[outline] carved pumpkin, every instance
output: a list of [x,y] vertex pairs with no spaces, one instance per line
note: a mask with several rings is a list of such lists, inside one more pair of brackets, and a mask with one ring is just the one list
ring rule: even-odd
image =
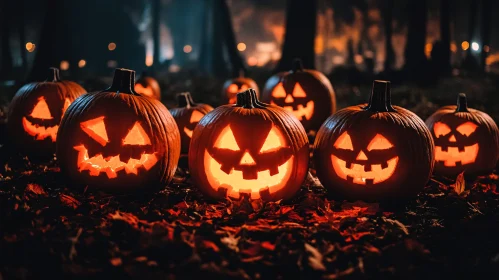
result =
[[425,121],[431,132],[435,142],[435,173],[441,175],[453,177],[464,171],[466,175],[481,175],[489,173],[494,169],[499,156],[499,134],[498,127],[490,116],[483,112],[467,107],[466,94],[460,93],[458,99],[457,106],[444,106],[438,110]]
[[314,145],[314,163],[317,170],[317,175],[321,182],[333,196],[351,199],[374,200],[396,200],[417,194],[425,185],[429,179],[433,168],[433,156],[434,144],[430,133],[422,120],[412,112],[400,107],[391,105],[390,96],[390,83],[386,81],[374,81],[370,103],[345,108],[330,116],[319,130]]
[[186,92],[187,93],[182,93],[177,96],[178,100],[178,108],[171,109],[170,112],[175,120],[181,134],[181,154],[187,154],[188,152],[190,143],[194,129],[203,116],[214,109],[211,106],[206,104],[195,104],[190,93]]
[[239,77],[232,79],[227,80],[223,85],[222,96],[223,101],[227,104],[236,104],[236,97],[237,93],[245,91],[251,88],[255,90],[257,97],[259,97],[259,91],[258,86],[254,80],[250,78],[244,77],[244,71],[240,71]]
[[281,72],[271,77],[266,83],[263,91],[262,100],[269,103],[280,106],[294,114],[301,122],[307,131],[313,130],[317,131],[321,125],[336,109],[336,100],[334,90],[328,78],[318,71],[303,68],[300,60],[296,60],[292,70],[288,72]]
[[150,188],[166,184],[171,180],[176,169],[180,153],[180,136],[176,123],[164,105],[159,101],[135,93],[133,89],[134,84],[135,72],[127,69],[116,69],[112,86],[105,91],[87,94],[76,100],[68,109],[61,123],[60,134],[57,147],[57,154],[62,170],[72,181],[109,191],[139,190],[145,188]]
[[57,136],[59,125],[64,114],[69,105],[80,95],[86,93],[85,89],[73,82],[69,81],[61,81],[59,75],[59,69],[50,67],[48,79],[44,82],[30,83],[20,88],[14,97],[10,105],[8,119],[8,126],[10,139],[13,145],[21,152],[29,156],[38,157],[50,157],[55,153]]
[[134,89],[138,93],[145,96],[154,98],[158,100],[161,100],[161,90],[159,84],[156,79],[153,78],[149,76],[144,72],[138,80],[136,81]]
[[230,197],[236,199],[243,195],[248,196],[254,199],[275,200],[290,198],[298,191],[308,171],[309,148],[306,134],[301,124],[290,113],[279,107],[261,103],[257,99],[255,91],[251,89],[237,94],[237,101],[235,105],[225,105],[217,108],[203,117],[195,129],[193,135],[188,156],[190,172],[195,183],[207,195],[214,198]]

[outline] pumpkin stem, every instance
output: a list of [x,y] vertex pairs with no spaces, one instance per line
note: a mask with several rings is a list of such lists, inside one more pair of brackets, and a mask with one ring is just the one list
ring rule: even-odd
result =
[[371,95],[368,105],[364,109],[368,111],[377,112],[394,112],[395,110],[391,104],[391,98],[390,81],[374,80]]
[[116,68],[115,71],[112,86],[105,91],[120,93],[135,95],[139,95],[139,94],[135,92],[134,88],[135,84],[135,71],[127,69],[121,68]]
[[48,76],[46,81],[51,82],[59,82],[61,81],[60,77],[60,73],[58,68],[52,67],[50,67],[48,72]]
[[264,104],[259,101],[255,90],[251,88],[243,92],[237,93],[236,98],[237,98],[236,105],[238,107],[242,107],[247,109],[258,108],[265,108]]
[[178,107],[184,107],[189,108],[195,105],[195,104],[191,95],[189,92],[184,92],[177,95]]
[[457,101],[457,105],[456,112],[469,112],[468,109],[467,102],[467,98],[465,93],[459,93]]
[[293,60],[292,70],[290,71],[294,72],[303,71],[303,65],[301,59],[297,58]]

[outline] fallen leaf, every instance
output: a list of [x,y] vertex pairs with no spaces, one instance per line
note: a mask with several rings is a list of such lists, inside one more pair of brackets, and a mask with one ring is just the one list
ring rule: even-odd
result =
[[323,257],[321,253],[314,247],[311,245],[307,243],[305,243],[305,250],[308,254],[308,262],[309,266],[315,270],[323,271],[327,270],[323,263]]
[[61,194],[59,197],[60,200],[63,205],[76,209],[81,205],[81,202],[80,202],[73,197],[65,194]]
[[27,185],[25,192],[28,192],[33,194],[42,196],[46,197],[48,195],[45,191],[40,185],[36,184],[30,184],[32,183],[28,184]]
[[110,261],[110,263],[114,266],[121,266],[122,264],[122,259],[118,257],[116,258],[112,258]]
[[407,228],[404,224],[397,220],[387,218],[383,217],[382,216],[383,221],[387,222],[393,225],[396,225],[404,234],[409,235],[408,229]]
[[464,175],[464,171],[457,176],[455,184],[453,184],[454,190],[457,195],[461,195],[465,190],[465,184]]

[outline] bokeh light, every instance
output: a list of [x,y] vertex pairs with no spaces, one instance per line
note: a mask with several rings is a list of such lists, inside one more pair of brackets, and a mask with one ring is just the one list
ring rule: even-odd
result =
[[183,48],[184,53],[191,53],[192,51],[192,46],[190,45],[185,45]]
[[60,62],[60,69],[64,71],[68,70],[70,66],[69,62],[65,60],[64,60]]
[[463,41],[461,45],[461,46],[464,51],[468,50],[470,45],[468,41]]
[[108,50],[110,51],[114,51],[116,48],[117,47],[115,43],[113,42],[112,42],[108,44]]
[[237,49],[241,52],[245,51],[246,49],[246,44],[241,42],[242,43],[237,44]]
[[86,65],[86,60],[82,59],[78,62],[78,67],[80,68],[84,68]]

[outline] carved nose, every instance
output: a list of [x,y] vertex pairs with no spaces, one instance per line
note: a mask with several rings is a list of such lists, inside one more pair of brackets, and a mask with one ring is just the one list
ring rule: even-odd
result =
[[292,96],[288,94],[286,98],[285,97],[285,102],[288,103],[293,103],[294,101],[293,97]]
[[453,135],[449,138],[449,142],[456,142],[457,141],[454,135]]
[[247,150],[243,155],[241,160],[239,164],[242,165],[256,165],[256,163]]
[[364,152],[362,151],[360,151],[360,152],[356,158],[356,160],[366,160],[368,159]]

